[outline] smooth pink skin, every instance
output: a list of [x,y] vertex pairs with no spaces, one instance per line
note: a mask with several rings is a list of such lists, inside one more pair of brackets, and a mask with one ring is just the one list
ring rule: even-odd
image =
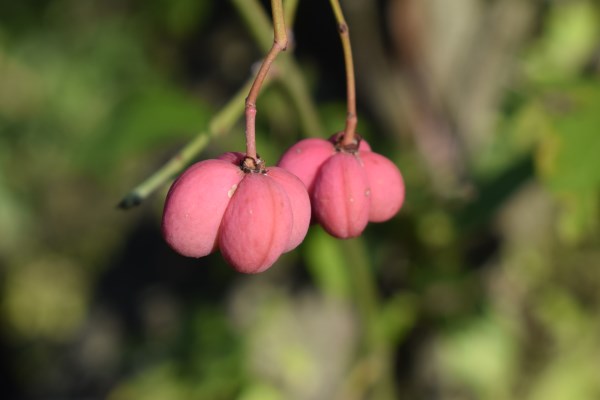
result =
[[308,138],[300,141],[288,149],[283,155],[277,164],[277,166],[285,169],[298,177],[305,185],[309,193],[311,193],[316,175],[319,169],[325,161],[335,154],[335,147],[330,141],[316,138]]
[[165,240],[174,250],[183,255],[190,257],[200,257],[208,255],[217,249],[217,236],[223,215],[237,186],[244,176],[243,172],[237,167],[225,161],[211,159],[199,162],[188,168],[172,185],[165,201],[162,223],[162,232]]
[[289,198],[293,216],[293,225],[291,235],[287,246],[284,252],[290,251],[297,247],[303,240],[308,230],[311,219],[311,210],[310,199],[305,186],[301,180],[291,173],[279,167],[268,167],[266,175],[276,181],[284,190]]
[[341,152],[333,156],[322,165],[315,180],[312,196],[314,212],[319,222],[329,234],[339,238],[349,238],[359,236],[366,226],[368,222],[370,203],[369,190],[367,176],[359,158],[353,154]]
[[383,222],[393,217],[400,209],[404,201],[405,193],[405,188],[403,179],[400,171],[394,163],[382,155],[372,152],[360,152],[358,156],[362,159],[364,169],[367,175],[370,188],[371,205],[369,215],[369,221],[374,222]]
[[[283,187],[290,201],[293,214],[293,225],[291,237],[285,252],[291,251],[301,243],[306,235],[310,223],[311,213],[310,199],[308,195],[307,190],[303,182],[293,174],[279,167],[267,167],[267,175],[274,179]],[[243,160],[245,156],[243,153],[235,152],[229,152],[221,155],[218,159],[229,161],[238,166]]]
[[362,139],[359,145],[359,146],[358,150],[361,151],[365,152],[369,152],[371,151],[371,147],[370,146],[366,140]]
[[259,173],[249,173],[242,179],[223,216],[218,242],[220,250],[226,261],[234,267],[237,271],[245,273],[259,273],[270,267],[288,247],[293,226],[293,215],[290,201],[283,187],[270,177]]

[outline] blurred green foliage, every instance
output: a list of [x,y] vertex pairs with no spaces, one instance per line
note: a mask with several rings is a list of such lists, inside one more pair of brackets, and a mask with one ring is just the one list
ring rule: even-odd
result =
[[[442,1],[381,1],[387,20],[369,20],[377,11],[372,2],[362,1],[347,9],[359,67],[359,130],[374,149],[398,163],[406,179],[407,202],[398,216],[383,224],[371,224],[360,239],[340,242],[314,226],[302,245],[261,276],[236,276],[217,255],[191,261],[174,254],[160,239],[160,214],[166,186],[138,209],[124,213],[113,208],[124,193],[151,173],[206,126],[210,119],[244,83],[261,54],[230,2],[179,0],[138,1],[50,0],[9,2],[0,11],[0,381],[5,398],[212,399],[520,399],[531,400],[596,399],[600,397],[600,83],[600,5],[590,0],[533,2],[463,0],[453,3],[461,15],[447,14],[450,25],[434,24],[446,12]],[[332,133],[343,128],[345,110],[341,52],[328,5],[300,1],[293,52],[307,80],[324,127]],[[301,134],[299,113],[284,85],[274,83],[258,100],[258,151],[272,164]],[[422,38],[458,35],[454,20],[470,37],[452,50],[460,60],[471,51],[484,56],[469,63],[474,81],[504,55],[508,77],[493,75],[489,83],[494,90],[471,91],[456,75],[459,97],[434,74],[437,70],[457,71],[429,54],[441,54],[436,43]],[[441,127],[428,137],[425,128],[450,126],[458,155],[446,167],[460,176],[453,190],[444,193],[434,181],[444,152],[427,142],[441,139]],[[532,16],[513,48],[488,46],[484,37],[508,38],[512,25],[493,22],[526,4]],[[198,158],[244,149],[241,122],[234,129],[213,140]],[[360,39],[377,32],[388,64],[368,55],[380,44]],[[407,94],[389,110],[376,101],[387,98],[388,90]],[[398,32],[408,14],[429,28]],[[489,129],[468,130],[483,115],[489,116]],[[404,132],[387,129],[395,118],[402,120]],[[365,57],[377,73],[365,73]],[[428,76],[427,86],[409,83]],[[417,73],[409,63],[420,55]],[[440,114],[448,124],[432,124]],[[476,103],[483,109],[461,109]],[[405,40],[422,49],[406,48]]]

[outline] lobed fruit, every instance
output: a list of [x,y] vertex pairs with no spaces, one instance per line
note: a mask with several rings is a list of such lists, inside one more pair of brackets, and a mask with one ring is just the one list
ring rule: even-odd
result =
[[305,186],[299,178],[282,168],[276,167],[269,167],[266,174],[278,183],[285,191],[289,198],[292,212],[293,225],[289,240],[284,252],[290,251],[296,248],[303,240],[309,228],[311,217],[311,203]]
[[324,229],[332,235],[339,238],[347,238],[359,236],[365,228],[368,222],[370,205],[369,192],[369,184],[359,158],[352,154],[339,152],[328,159],[321,167],[315,180],[312,195],[313,205],[317,219]]
[[334,145],[329,141],[322,139],[311,138],[302,140],[290,147],[277,163],[278,166],[291,172],[303,182],[309,193],[313,191],[313,184],[318,171],[322,164],[328,159],[336,153]]
[[293,223],[293,215],[289,198],[282,187],[273,179],[265,175],[252,173],[246,175],[240,183],[226,210],[221,223],[221,230],[219,236],[219,246],[224,259],[240,272],[253,273],[262,272],[273,264],[286,249],[290,239]]
[[245,156],[240,153],[225,153],[217,159],[202,161],[191,166],[175,181],[168,193],[163,213],[162,230],[164,238],[173,249],[183,255],[193,257],[205,256],[219,249],[227,262],[240,272],[257,273],[268,269],[282,253],[292,250],[304,239],[309,225],[311,212],[309,198],[303,183],[288,171],[275,167],[268,168],[265,172],[244,172],[240,166]]
[[162,222],[162,231],[164,239],[176,252],[189,257],[203,257],[215,251],[218,247],[217,236],[223,215],[237,186],[244,176],[243,172],[237,167],[229,162],[218,160],[206,160],[197,163],[188,168],[172,185],[166,198]]
[[332,136],[329,140],[319,139],[306,139],[297,143],[287,150],[278,162],[278,166],[286,169],[300,178],[307,187],[311,201],[314,219],[335,237],[348,238],[360,235],[369,221],[380,222],[390,219],[400,210],[404,200],[404,183],[399,169],[388,159],[372,151],[368,143],[360,139],[346,148],[340,145],[343,138],[343,131]]

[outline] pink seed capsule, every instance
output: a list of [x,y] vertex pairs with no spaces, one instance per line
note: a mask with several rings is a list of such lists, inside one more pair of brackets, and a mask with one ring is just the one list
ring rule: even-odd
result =
[[361,152],[358,154],[362,161],[369,182],[371,202],[369,214],[369,221],[374,222],[381,222],[392,218],[400,209],[403,203],[405,194],[405,188],[402,176],[395,164],[385,157],[379,154],[372,152]]
[[219,236],[219,247],[223,256],[237,271],[245,273],[259,273],[270,267],[288,247],[293,227],[293,213],[289,198],[283,188],[275,179],[260,173],[248,173],[241,181],[223,216]]
[[355,154],[340,152],[332,156],[321,166],[314,183],[314,187],[311,198],[314,212],[320,224],[332,235],[339,238],[349,238],[359,236],[367,225],[368,221],[370,204],[368,179],[360,160]]
[[[304,183],[297,177],[291,173],[279,167],[268,167],[266,175],[274,179],[283,187],[290,200],[293,214],[293,225],[292,232],[288,246],[284,252],[290,251],[297,247],[304,239],[310,225],[311,211],[310,200]],[[239,152],[226,152],[217,158],[229,161],[236,165],[240,165],[244,159],[245,155]]]
[[244,176],[243,172],[237,167],[230,163],[219,160],[206,160],[197,163],[188,168],[174,183],[170,189],[165,202],[162,223],[162,232],[165,240],[173,249],[184,256],[199,257],[206,256],[217,249],[217,236],[222,217],[239,183]]
[[266,175],[274,180],[283,187],[290,201],[293,217],[293,225],[292,230],[288,244],[284,252],[290,251],[297,247],[303,240],[307,233],[311,218],[311,210],[310,199],[303,182],[293,174],[279,167],[268,167]]
[[328,159],[335,154],[335,149],[333,144],[329,141],[323,139],[309,138],[300,141],[288,149],[282,156],[277,165],[278,166],[285,169],[298,177],[305,185],[309,193],[312,191],[315,177],[322,164]]
[[240,272],[249,273],[262,272],[271,266],[281,254],[298,246],[307,233],[311,212],[309,197],[301,180],[289,172],[277,167],[266,168],[259,162],[260,171],[251,170],[251,160],[241,153],[232,152],[221,155],[218,159],[203,161],[192,166],[181,175],[172,186],[166,199],[162,226],[165,239],[173,249],[185,256],[200,257],[219,249],[227,262]]

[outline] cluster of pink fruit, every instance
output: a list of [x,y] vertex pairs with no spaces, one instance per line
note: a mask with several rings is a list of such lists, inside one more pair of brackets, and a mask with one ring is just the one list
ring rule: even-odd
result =
[[265,167],[261,159],[256,160],[239,153],[226,153],[216,159],[205,160],[192,165],[173,183],[165,203],[162,225],[164,238],[173,249],[187,257],[203,257],[219,249],[227,262],[240,272],[257,273],[266,270],[284,253],[296,248],[305,237],[312,219],[332,235],[339,238],[349,238],[359,236],[369,222],[381,222],[393,217],[401,208],[404,198],[404,183],[399,170],[390,160],[372,151],[366,141],[357,138],[349,145],[342,145],[343,134],[338,134],[329,139],[305,139],[292,146],[282,157],[277,166]]

